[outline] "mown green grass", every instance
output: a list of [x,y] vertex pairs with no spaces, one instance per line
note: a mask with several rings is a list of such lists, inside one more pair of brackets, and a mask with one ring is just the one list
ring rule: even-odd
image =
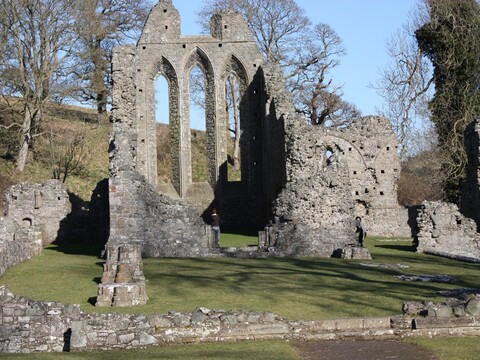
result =
[[258,239],[257,237],[241,234],[222,233],[221,235],[220,242],[220,247],[239,247],[254,246],[258,245]]
[[[406,269],[387,269],[361,266],[362,261],[314,258],[276,259],[183,258],[143,259],[149,299],[148,305],[131,308],[116,308],[115,312],[162,313],[170,310],[191,311],[199,306],[218,309],[243,309],[259,311],[270,311],[291,320],[308,320],[363,316],[386,316],[400,314],[403,301],[416,300],[445,301],[436,291],[464,287],[478,287],[478,264],[471,264],[412,252],[411,241],[370,238],[366,243],[376,263],[398,263],[410,266]],[[51,245],[44,248],[44,253],[9,270],[0,279],[0,284],[6,284],[17,294],[37,300],[59,301],[80,304],[84,310],[92,312],[110,312],[112,308],[96,308],[92,304],[102,272],[101,247],[93,245],[63,246]],[[72,353],[67,356],[73,359],[128,359],[132,358],[205,359],[299,359],[287,342],[275,341],[192,345],[93,353]],[[416,338],[407,340],[432,350],[442,359],[472,359],[480,352],[478,338],[441,338],[431,339]],[[427,282],[406,282],[393,277],[402,274],[446,274],[458,278],[455,284]],[[52,359],[63,359],[67,354],[32,354],[28,355],[6,355],[5,358]],[[234,242],[240,238],[247,243],[255,243],[255,238],[222,234],[222,239]]]
[[58,353],[10,354],[2,354],[2,359],[53,360],[63,359],[84,360],[123,360],[140,359],[144,360],[155,359],[184,360],[208,360],[212,359],[225,360],[250,360],[254,359],[271,360],[298,360],[300,359],[294,349],[290,346],[288,342],[280,341],[262,341],[258,342],[236,342],[201,344],[193,344],[178,346],[174,345],[163,347],[157,347],[145,349],[127,350],[120,350],[100,352]]
[[480,337],[440,337],[432,338],[416,337],[407,339],[405,341],[418,345],[431,351],[437,356],[439,360],[471,360],[480,358]]
[[[367,243],[376,263],[400,263],[411,266],[407,269],[388,269],[361,266],[362,261],[318,258],[266,259],[197,258],[190,259],[178,258],[144,259],[144,271],[147,281],[148,303],[144,306],[114,309],[119,312],[161,313],[173,310],[188,312],[200,306],[215,309],[242,309],[258,311],[269,311],[292,320],[307,320],[341,318],[364,316],[388,316],[400,314],[403,302],[415,300],[445,301],[444,297],[438,295],[437,291],[465,287],[478,287],[478,264],[470,264],[427,255],[414,253],[409,241],[384,242],[379,239],[369,239]],[[0,279],[0,283],[8,285],[15,293],[37,300],[52,300],[80,304],[85,311],[106,312],[112,309],[94,307],[91,303],[96,294],[98,282],[102,274],[102,261],[98,256],[101,249],[97,247],[49,245],[45,248],[42,256],[36,257],[9,270]],[[455,276],[458,282],[452,284],[429,282],[407,282],[394,277],[401,274],[443,274]]]

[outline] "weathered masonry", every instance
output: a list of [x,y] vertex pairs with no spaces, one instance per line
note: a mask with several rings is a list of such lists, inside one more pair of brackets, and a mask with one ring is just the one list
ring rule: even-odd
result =
[[[332,247],[338,249],[355,242],[351,220],[357,215],[362,215],[373,224],[379,222],[378,232],[408,233],[407,212],[396,204],[396,182],[400,171],[395,138],[386,120],[376,117],[368,117],[343,130],[325,130],[307,125],[295,112],[291,96],[285,89],[284,78],[278,69],[268,64],[262,64],[262,58],[251,33],[240,14],[222,11],[211,18],[211,35],[199,36],[181,36],[180,31],[180,17],[171,0],[161,0],[153,7],[137,46],[124,46],[115,50],[113,60],[113,101],[112,120],[114,124],[110,148],[110,231],[109,244],[141,244],[143,256],[204,256],[212,253],[208,227],[209,208],[216,207],[221,215],[223,229],[262,230],[266,224],[285,218],[295,229],[297,223],[307,226],[309,235],[301,241],[314,237],[313,245],[328,239],[330,246],[310,254],[331,254]],[[190,72],[197,65],[205,75],[205,113],[208,161],[206,183],[192,182],[190,114]],[[168,84],[171,157],[173,163],[171,184],[157,183],[157,155],[155,109],[155,79],[163,75]],[[227,77],[233,75],[239,80],[240,111],[241,179],[229,182],[227,166],[228,137],[225,87]],[[328,167],[327,154],[339,159],[340,167]],[[318,235],[317,228],[328,229],[324,237]],[[294,209],[301,210],[304,216],[292,216]]]
[[[261,114],[258,110],[261,102],[261,83],[256,75],[263,60],[251,33],[241,15],[229,12],[216,15],[211,19],[211,36],[180,36],[180,15],[170,1],[160,1],[152,10],[134,53],[135,112],[136,142],[136,170],[153,186],[159,186],[160,191],[186,199],[192,199],[209,194],[209,200],[217,199],[221,206],[229,202],[240,204],[247,202],[253,205],[261,205],[262,181],[262,143]],[[190,115],[190,76],[192,69],[197,66],[201,68],[205,77],[205,119],[207,143],[207,183],[193,183],[192,178]],[[157,168],[155,79],[162,75],[168,82],[170,141],[172,161],[172,184],[157,184]],[[229,182],[227,178],[227,145],[228,137],[225,86],[227,78],[232,73],[238,78],[240,97],[242,176],[241,181]]]
[[[113,101],[112,118],[114,125],[110,149],[110,243],[123,243],[142,242],[145,256],[186,256],[208,252],[209,240],[202,220],[198,215],[198,197],[207,198],[207,204],[202,209],[208,217],[208,206],[216,206],[222,215],[224,227],[260,230],[267,221],[272,201],[285,182],[285,159],[280,150],[284,147],[283,124],[278,120],[268,128],[263,120],[271,110],[265,96],[261,66],[262,58],[251,33],[240,14],[228,12],[220,13],[211,18],[211,36],[181,36],[180,31],[180,16],[171,1],[163,0],[154,6],[136,47],[126,46],[116,49],[113,60]],[[191,141],[189,103],[190,72],[194,66],[199,66],[205,74],[205,89],[207,152],[208,156],[207,183],[192,183]],[[155,79],[161,75],[168,81],[170,140],[172,163],[172,184],[159,184],[157,180],[157,154],[156,137],[155,104]],[[238,78],[240,91],[241,181],[228,181],[227,166],[227,115],[225,109],[225,79],[232,73]]]

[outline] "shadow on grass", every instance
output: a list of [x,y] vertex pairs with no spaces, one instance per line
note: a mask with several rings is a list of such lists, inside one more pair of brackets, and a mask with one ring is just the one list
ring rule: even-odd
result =
[[101,259],[101,253],[104,248],[104,245],[99,243],[79,243],[75,244],[65,243],[54,243],[46,247],[49,249],[57,251],[66,254],[73,255],[77,255],[94,256]]
[[374,247],[381,248],[391,250],[395,250],[409,252],[416,253],[414,245],[398,245],[400,244],[394,245],[378,245],[378,244]]

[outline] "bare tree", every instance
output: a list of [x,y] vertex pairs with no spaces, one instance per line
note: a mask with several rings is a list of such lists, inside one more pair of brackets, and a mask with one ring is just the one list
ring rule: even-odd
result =
[[311,125],[344,126],[360,116],[360,111],[353,105],[341,99],[343,95],[341,87],[333,85],[333,79],[329,77],[329,72],[340,64],[340,57],[347,53],[338,34],[328,24],[319,24],[314,27],[310,36],[304,36],[293,45],[294,52],[297,56],[291,58],[287,66],[287,87],[292,91],[298,111],[305,115]]
[[33,139],[39,134],[45,103],[63,89],[62,82],[69,74],[69,62],[72,46],[74,42],[73,24],[70,11],[76,2],[72,0],[0,0],[0,43],[2,54],[0,58],[0,91],[5,98],[16,97],[23,116],[23,123],[14,122],[8,127],[20,129],[19,149],[16,161],[16,166],[19,171],[23,171],[26,163],[29,148],[33,146]]
[[430,61],[422,54],[415,37],[415,31],[428,20],[428,13],[422,0],[410,12],[407,22],[391,36],[386,45],[387,53],[391,62],[379,72],[379,77],[373,86],[384,101],[384,107],[378,111],[391,121],[394,130],[399,140],[401,158],[405,159],[417,154],[421,151],[429,150],[437,142],[425,142],[426,138],[432,140],[436,137],[423,135],[432,133],[433,124],[430,120],[431,115],[428,107],[433,95],[433,71]]
[[60,180],[65,183],[67,178],[72,175],[80,175],[86,170],[85,162],[89,152],[85,143],[85,137],[79,133],[75,133],[73,134],[65,135],[61,137],[50,134],[48,136],[48,152],[46,155],[46,162],[51,166],[53,178]]
[[135,40],[147,17],[150,5],[147,0],[84,0],[76,3],[75,12],[76,28],[79,38],[76,49],[78,62],[75,75],[80,86],[77,87],[77,97],[82,101],[95,103],[100,121],[106,116],[108,99],[110,94],[110,67],[112,48],[116,45]]
[[319,125],[335,124],[340,120],[358,116],[359,112],[353,105],[341,100],[341,86],[334,86],[332,80],[328,75],[331,70],[339,64],[339,58],[345,54],[341,39],[328,25],[320,24],[312,28],[311,22],[294,0],[208,0],[198,15],[199,21],[206,32],[209,28],[209,20],[214,13],[223,10],[233,10],[243,15],[256,40],[257,44],[264,55],[265,60],[280,64],[284,72],[289,90],[293,92],[296,106],[298,111],[306,115],[309,123]]

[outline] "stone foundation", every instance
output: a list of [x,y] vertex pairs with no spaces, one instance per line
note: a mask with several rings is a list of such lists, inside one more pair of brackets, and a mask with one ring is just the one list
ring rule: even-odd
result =
[[433,322],[427,317],[396,316],[392,317],[339,319],[312,321],[290,321],[269,312],[211,310],[200,307],[190,313],[182,313],[174,311],[164,314],[143,315],[127,314],[97,314],[83,312],[78,305],[66,305],[56,302],[42,302],[34,301],[15,295],[5,286],[0,286],[0,353],[60,352],[65,351],[95,351],[140,348],[178,343],[278,339],[286,340],[337,339],[355,339],[396,338],[412,336],[463,335],[480,335],[480,323],[477,317],[466,315],[458,318],[454,321],[438,317]]
[[98,288],[98,292],[96,306],[117,306],[122,307],[146,304],[148,299],[145,287],[145,278],[143,274],[143,264],[141,256],[141,245],[122,244],[120,245],[106,245],[106,261],[102,278]]

